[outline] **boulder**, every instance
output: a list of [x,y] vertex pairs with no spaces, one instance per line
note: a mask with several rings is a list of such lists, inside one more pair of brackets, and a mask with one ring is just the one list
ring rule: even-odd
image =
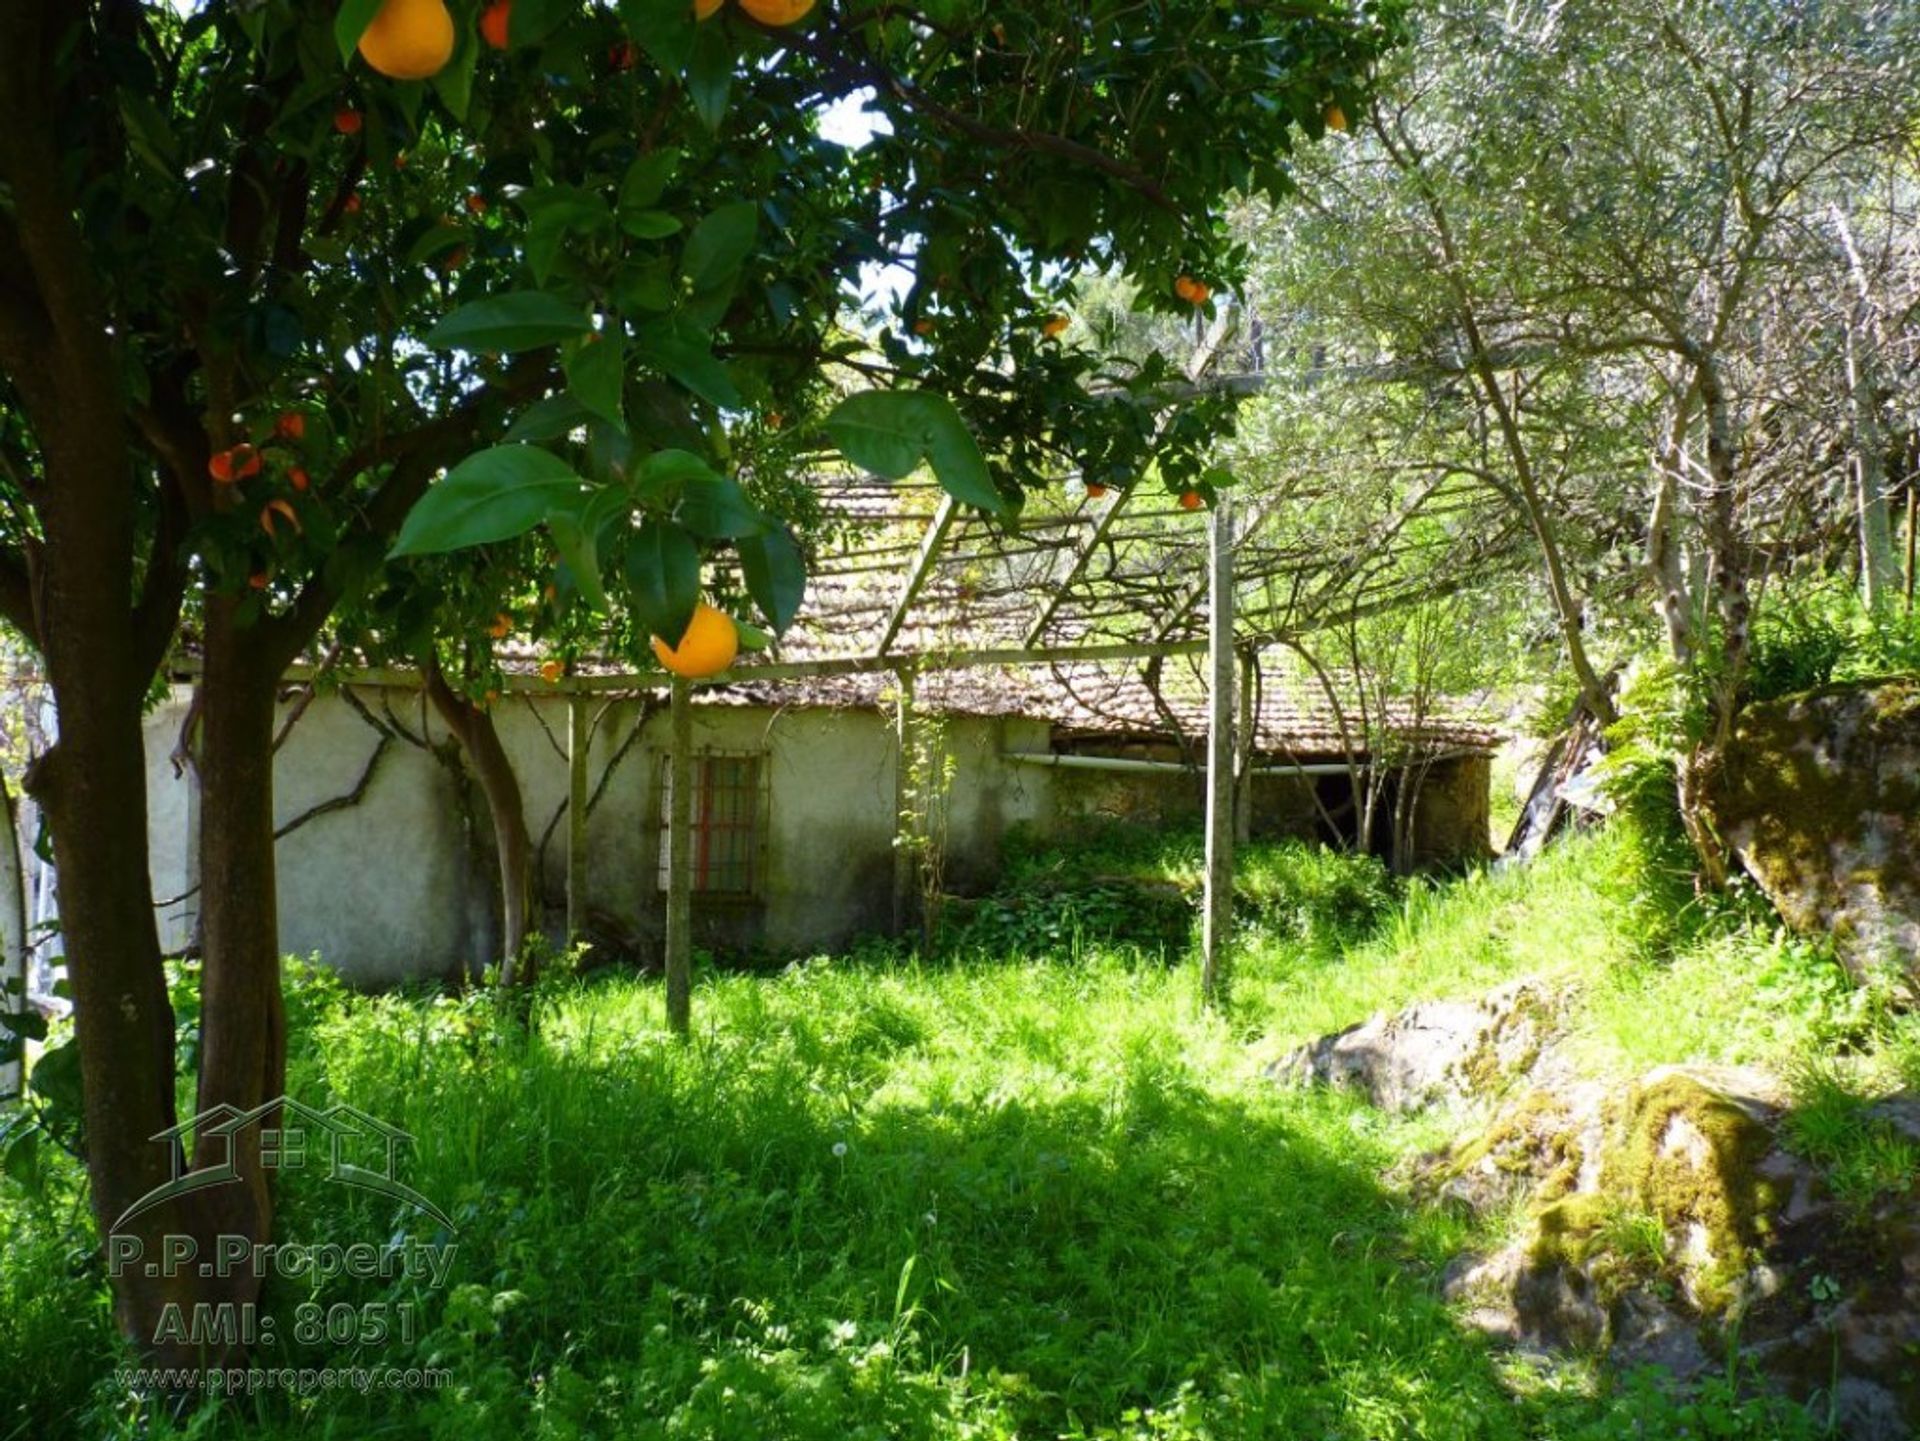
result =
[[[1422,1162],[1416,1187],[1490,1214],[1524,1203],[1523,1221],[1511,1241],[1490,1254],[1462,1258],[1447,1277],[1447,1291],[1474,1325],[1515,1345],[1604,1353],[1615,1366],[1660,1365],[1681,1381],[1722,1366],[1733,1347],[1765,1377],[1796,1397],[1825,1396],[1854,1441],[1886,1441],[1920,1435],[1920,1181],[1869,1196],[1837,1196],[1822,1170],[1785,1144],[1786,1105],[1770,1077],[1740,1068],[1666,1066],[1619,1087],[1590,1083],[1527,1092],[1504,1108],[1480,1136]],[[1872,1107],[1863,1124],[1894,1142],[1920,1143],[1920,1104],[1907,1097]]]
[[1791,926],[1808,934],[1831,934],[1841,960],[1862,980],[1881,967],[1894,969],[1910,990],[1920,991],[1920,679],[1907,678],[1868,685],[1835,686],[1747,708],[1720,757],[1707,793],[1713,820],[1726,841]]
[[1495,1098],[1517,1077],[1535,1071],[1548,1044],[1559,1035],[1564,995],[1538,981],[1522,979],[1476,1000],[1422,1002],[1395,1014],[1379,1016],[1290,1052],[1267,1069],[1273,1079],[1300,1085],[1317,1083],[1360,1092],[1379,1108],[1402,1113],[1446,1101]]

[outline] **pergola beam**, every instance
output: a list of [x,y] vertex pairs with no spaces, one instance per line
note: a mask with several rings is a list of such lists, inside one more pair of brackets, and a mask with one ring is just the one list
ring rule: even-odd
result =
[[1073,560],[1066,575],[1048,589],[1035,616],[1023,638],[1023,644],[1028,647],[1038,646],[1064,599],[1082,577],[1096,550],[1104,541],[1134,490],[1129,487],[1115,492],[1091,529],[1076,548]]
[[950,494],[943,497],[910,565],[876,648],[877,659],[888,655],[910,615],[935,566],[941,549],[958,515],[958,504]]

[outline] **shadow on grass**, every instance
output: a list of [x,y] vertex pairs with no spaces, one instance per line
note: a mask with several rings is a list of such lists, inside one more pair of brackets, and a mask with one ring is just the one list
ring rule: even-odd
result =
[[[451,1384],[431,1390],[262,1394],[211,1419],[195,1435],[341,1437],[935,1438],[1504,1437],[1574,1434],[1501,1390],[1490,1355],[1436,1299],[1435,1273],[1461,1239],[1447,1218],[1408,1207],[1375,1180],[1390,1155],[1372,1116],[1336,1098],[1277,1093],[1251,1075],[1223,1027],[1193,1015],[1183,980],[1155,968],[972,966],[935,975],[839,966],[704,986],[697,1000],[706,1030],[689,1046],[662,1034],[655,987],[607,980],[553,1002],[531,1041],[474,1003],[340,997],[296,1053],[295,1093],[349,1101],[417,1137],[407,1181],[454,1215],[456,1262],[442,1290],[416,1279],[275,1283],[268,1297],[283,1338],[264,1364],[298,1367],[444,1367]],[[310,1243],[434,1239],[431,1222],[303,1176],[285,1186],[281,1237]],[[414,1306],[408,1334],[341,1346],[290,1341],[299,1304]],[[128,1434],[138,1425],[108,1398],[78,1430],[39,1429],[34,1436]]]

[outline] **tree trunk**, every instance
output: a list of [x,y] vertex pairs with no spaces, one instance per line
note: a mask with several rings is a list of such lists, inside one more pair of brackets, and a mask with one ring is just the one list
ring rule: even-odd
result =
[[[42,574],[45,657],[59,715],[60,737],[29,773],[27,784],[50,826],[59,881],[62,939],[72,994],[83,1089],[84,1142],[93,1214],[103,1242],[123,1212],[173,1174],[174,1147],[155,1139],[175,1125],[174,1023],[151,901],[147,847],[146,779],[140,705],[147,677],[139,673],[124,601],[131,588],[131,538],[97,517],[73,516],[51,499],[43,511],[48,537]],[[154,1344],[163,1306],[193,1290],[190,1277],[148,1276],[142,1264],[113,1275],[116,1321],[130,1343],[164,1361],[183,1358]],[[162,1255],[163,1238],[186,1228],[179,1206],[159,1206],[142,1214],[118,1233],[150,1259]],[[109,426],[111,456],[93,456],[95,464],[126,464],[116,433]]]
[[[258,631],[238,623],[239,599],[210,593],[206,598],[201,728],[200,913],[204,947],[200,1065],[196,1103],[199,1114],[222,1104],[247,1112],[280,1098],[285,1086],[286,1024],[282,1000],[275,855],[273,782],[275,702],[280,669],[261,644]],[[220,1233],[263,1242],[271,1237],[273,1216],[272,1178],[261,1162],[261,1124],[235,1131],[230,1144],[240,1181],[204,1192]],[[217,1165],[227,1156],[225,1139],[198,1136],[195,1148],[195,1167]],[[260,1277],[236,1276],[215,1300],[254,1300]]]
[[421,662],[427,693],[440,717],[459,742],[486,798],[499,866],[502,898],[501,985],[530,984],[537,978],[534,965],[526,953],[532,907],[532,848],[519,783],[491,715],[451,689],[434,657],[428,656]]
[[1852,313],[1844,317],[1846,373],[1850,403],[1851,465],[1859,549],[1862,600],[1871,611],[1889,607],[1902,582],[1887,497],[1886,444],[1882,423],[1878,355],[1880,341],[1872,289],[1844,211],[1836,203],[1830,213],[1847,260],[1858,299]]

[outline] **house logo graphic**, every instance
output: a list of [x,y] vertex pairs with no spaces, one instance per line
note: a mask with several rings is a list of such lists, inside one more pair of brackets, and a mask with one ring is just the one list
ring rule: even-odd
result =
[[[323,1142],[325,1179],[409,1204],[452,1231],[457,1229],[449,1217],[427,1198],[395,1178],[400,1148],[415,1139],[408,1133],[343,1102],[323,1111],[284,1095],[245,1111],[222,1102],[149,1139],[169,1147],[173,1177],[135,1201],[112,1225],[115,1232],[154,1207],[175,1198],[242,1179],[235,1157],[235,1136],[259,1126],[260,1165],[269,1171],[300,1170],[316,1163],[315,1148]],[[219,1163],[184,1172],[185,1138],[191,1132],[197,1140],[217,1139],[225,1157]]]

